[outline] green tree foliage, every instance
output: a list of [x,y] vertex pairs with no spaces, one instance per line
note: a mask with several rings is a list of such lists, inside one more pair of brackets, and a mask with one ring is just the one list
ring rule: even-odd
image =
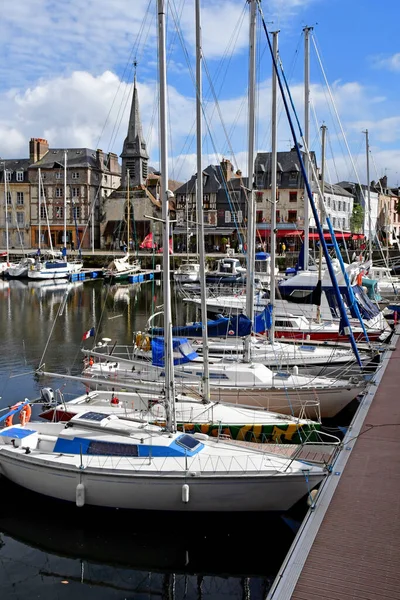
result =
[[364,211],[363,207],[359,204],[354,203],[352,215],[350,219],[350,225],[352,233],[357,233],[362,231],[364,222]]

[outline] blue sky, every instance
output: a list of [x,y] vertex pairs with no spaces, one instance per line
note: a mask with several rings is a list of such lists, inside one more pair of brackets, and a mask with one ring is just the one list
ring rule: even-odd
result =
[[[120,153],[128,119],[133,59],[138,59],[138,83],[143,126],[153,165],[158,163],[155,0],[91,0],[60,3],[53,0],[3,0],[0,27],[0,156],[7,158],[27,157],[29,137],[45,137],[52,147],[86,146]],[[314,25],[314,36],[360,179],[365,181],[365,158],[363,129],[369,129],[371,149],[371,179],[387,173],[391,186],[400,183],[400,112],[399,103],[400,53],[397,41],[400,6],[398,2],[381,2],[379,16],[376,3],[371,0],[274,0],[261,3],[270,30],[280,29],[280,53],[299,115],[302,119],[303,39],[302,30],[305,25]],[[204,92],[210,135],[204,136],[204,165],[228,156],[243,172],[247,172],[246,159],[248,21],[246,0],[202,0],[203,46],[207,69],[204,78]],[[194,92],[188,61],[193,65],[194,41],[194,0],[170,0],[168,33],[171,176],[183,181],[195,171]],[[319,151],[318,130],[323,121],[328,127],[329,145],[328,160],[330,181],[356,178],[329,101],[327,92],[311,41],[311,95],[313,106],[310,140],[312,149]],[[270,150],[269,129],[271,64],[262,31],[259,40],[257,150]],[[280,150],[288,150],[291,144],[285,117],[281,113],[278,137]],[[218,109],[211,98],[208,73],[218,99]],[[179,23],[178,35],[175,21]]]

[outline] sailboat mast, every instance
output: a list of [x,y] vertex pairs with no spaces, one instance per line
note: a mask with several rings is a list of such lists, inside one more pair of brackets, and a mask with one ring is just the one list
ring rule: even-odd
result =
[[[274,308],[275,302],[275,288],[276,284],[275,277],[276,247],[276,210],[277,188],[277,81],[276,72],[273,63],[272,68],[272,98],[271,131],[271,227],[270,238],[271,242],[270,255],[270,263],[271,267],[270,278],[270,304],[272,308],[272,314],[271,325],[269,333],[270,342],[273,343],[275,335],[275,312]],[[276,62],[278,58],[278,31],[272,33],[273,39],[273,54]]]
[[[303,29],[304,33],[304,138],[306,146],[305,151],[305,156],[304,160],[307,178],[309,181],[309,160],[308,156],[309,146],[310,96],[309,86],[310,78],[310,74],[309,57],[310,53],[309,48],[309,34],[313,29],[313,27],[306,27]],[[304,249],[304,270],[308,270],[309,264],[309,201],[306,188],[305,186],[304,195]]]
[[39,167],[38,172],[38,246],[39,252],[40,254],[41,244],[41,170]]
[[[256,70],[256,0],[250,0],[250,25],[249,80],[248,103],[249,122],[248,125],[249,130],[248,145],[248,217],[247,240],[247,260],[246,283],[246,310],[247,316],[252,324],[254,320],[254,280],[255,258],[255,212],[253,182],[254,160],[255,130],[255,92]],[[245,349],[244,358],[246,362],[250,362],[251,358],[251,336],[248,336],[245,341]]]
[[371,205],[370,182],[370,177],[369,154],[369,134],[367,129],[364,133],[365,133],[366,139],[366,164],[367,186],[367,191],[368,213],[368,223],[369,237],[368,241],[369,251],[369,260],[372,260],[372,233],[371,210]]
[[[321,155],[321,182],[320,186],[321,190],[321,193],[319,197],[319,207],[320,219],[322,227],[323,228],[325,217],[324,197],[325,181],[325,164],[326,142],[326,126],[322,124],[321,129],[322,136]],[[322,285],[322,263],[323,255],[322,250],[322,246],[320,243],[319,248],[318,277],[319,285]],[[319,304],[317,306],[317,322],[320,323],[321,321],[321,300],[319,300]]]
[[66,233],[67,211],[67,150],[64,150],[64,223],[63,246],[63,250],[62,254],[66,259],[67,253],[67,246]]
[[4,192],[5,212],[5,216],[6,220],[5,224],[6,240],[6,254],[7,264],[9,264],[9,239],[8,216],[8,198],[7,191],[8,193],[7,186],[7,174],[5,162],[3,163],[4,185]]
[[203,191],[202,156],[202,44],[201,31],[200,0],[196,0],[195,7],[196,35],[196,87],[197,91],[196,98],[196,128],[197,176],[196,199],[198,219],[199,259],[200,266],[199,273],[200,278],[201,300],[202,343],[203,345],[203,393],[206,401],[210,400],[209,362],[208,357],[208,342],[206,292],[206,278],[205,269],[206,259],[204,245]]
[[162,207],[163,233],[163,290],[164,312],[164,350],[165,372],[166,415],[167,429],[172,432],[176,430],[175,409],[175,397],[174,374],[172,328],[170,273],[169,240],[170,227],[169,210],[169,200],[172,194],[168,189],[168,159],[167,136],[167,117],[166,94],[167,89],[166,70],[165,23],[165,0],[157,0],[158,20],[158,46],[159,80],[160,116],[160,150],[161,182],[160,196]]

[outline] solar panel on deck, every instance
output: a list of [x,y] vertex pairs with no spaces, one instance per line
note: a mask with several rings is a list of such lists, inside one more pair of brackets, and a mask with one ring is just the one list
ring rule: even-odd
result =
[[177,444],[182,446],[186,449],[188,450],[192,450],[199,445],[200,442],[195,438],[189,435],[184,435],[179,438],[176,441]]
[[79,419],[83,419],[88,420],[99,422],[105,418],[106,418],[110,415],[109,414],[96,412],[88,412],[79,416]]

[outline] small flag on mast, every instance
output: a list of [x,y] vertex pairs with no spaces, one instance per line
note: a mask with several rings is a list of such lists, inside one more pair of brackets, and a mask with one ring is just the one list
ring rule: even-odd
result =
[[95,335],[95,331],[94,327],[92,328],[83,334],[82,341],[86,340],[90,337],[94,336]]

